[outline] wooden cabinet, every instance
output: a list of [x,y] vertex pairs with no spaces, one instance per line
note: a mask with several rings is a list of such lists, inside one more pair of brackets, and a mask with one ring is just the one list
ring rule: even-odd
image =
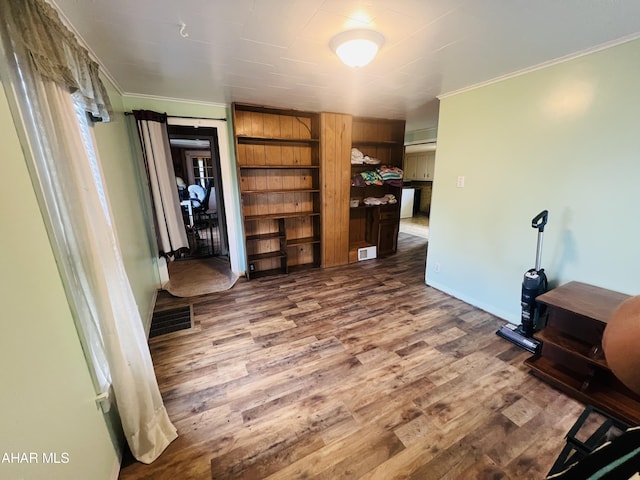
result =
[[235,143],[247,257],[247,274],[248,278],[277,273],[287,273],[291,268],[316,267],[320,265],[321,223],[319,140],[320,131],[319,115],[315,113],[239,104],[233,104]]
[[[351,186],[350,199],[357,200],[358,206],[350,208],[349,231],[349,262],[358,261],[357,249],[376,246],[378,257],[396,253],[399,225],[402,186],[400,182],[394,185],[386,182],[381,185]],[[352,121],[352,147],[360,150],[363,154],[380,161],[379,165],[351,165],[351,179],[366,171],[374,171],[381,165],[385,165],[402,168],[404,152],[404,133],[405,121],[354,117]],[[363,201],[368,197],[382,197],[387,194],[393,194],[397,200],[395,204],[376,206],[365,205]]]
[[610,371],[602,351],[601,340],[608,319],[618,305],[629,297],[626,295],[579,282],[571,282],[537,297],[537,301],[547,306],[548,314],[547,326],[534,335],[543,342],[541,352],[525,361],[533,373],[554,386],[579,400],[597,407],[624,421],[634,424],[640,424],[640,397],[624,386]]
[[417,153],[406,154],[404,161],[404,166],[405,180],[411,181],[412,180],[417,180]]
[[416,172],[414,180],[419,181],[426,181],[430,180],[428,169],[428,158],[429,156],[427,152],[421,152],[416,154]]
[[397,240],[399,229],[399,217],[398,204],[395,205],[381,206],[369,209],[371,227],[368,231],[369,237],[369,242],[377,246],[377,254],[380,256],[387,256],[397,251]]
[[427,151],[429,152],[418,152],[406,154],[405,159],[405,179],[415,181],[433,181],[434,177],[435,156],[435,152]]
[[434,177],[435,167],[435,152],[428,152],[427,154],[426,167],[426,178],[428,181],[432,181],[436,178]]

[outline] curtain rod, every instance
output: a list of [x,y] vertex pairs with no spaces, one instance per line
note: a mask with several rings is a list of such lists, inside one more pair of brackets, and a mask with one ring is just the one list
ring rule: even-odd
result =
[[[219,118],[199,117],[185,116],[171,115],[164,113],[168,116],[166,117],[179,118],[185,119],[204,120],[225,121],[227,121],[227,118]],[[124,115],[127,116],[134,115],[134,113],[132,112],[124,112]]]

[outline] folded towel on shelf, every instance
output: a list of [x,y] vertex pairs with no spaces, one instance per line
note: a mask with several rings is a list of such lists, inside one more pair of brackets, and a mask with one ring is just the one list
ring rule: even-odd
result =
[[377,169],[378,172],[383,179],[384,180],[390,180],[395,179],[402,180],[403,176],[403,170],[398,167],[395,167],[384,165]]
[[359,174],[364,180],[365,185],[383,185],[383,179],[377,171],[366,171]]
[[393,204],[397,203],[397,200],[393,194],[387,194],[381,197],[366,197],[363,201],[364,205],[375,206],[380,205]]
[[380,175],[384,183],[397,187],[402,187],[403,170],[397,167],[382,165],[377,170]]
[[363,204],[371,206],[382,205],[387,203],[387,199],[384,197],[367,197],[363,199]]
[[365,154],[357,148],[351,148],[351,164],[356,165],[368,164],[371,165],[377,165],[382,162],[378,159]]
[[365,163],[364,159],[364,155],[360,150],[356,148],[352,148],[351,151],[351,164],[363,164]]

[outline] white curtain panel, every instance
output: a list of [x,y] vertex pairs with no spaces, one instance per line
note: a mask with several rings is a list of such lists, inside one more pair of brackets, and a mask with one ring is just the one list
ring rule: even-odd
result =
[[150,120],[137,120],[138,130],[146,166],[154,207],[159,250],[163,254],[171,256],[177,251],[183,248],[189,248],[181,210],[166,124]]
[[125,269],[94,143],[83,107],[78,114],[72,96],[67,89],[41,77],[30,68],[28,60],[22,58],[19,77],[15,74],[12,83],[27,136],[30,154],[29,165],[47,224],[65,288],[98,393],[105,392],[111,384],[124,432],[133,455],[142,463],[152,463],[178,435],[166,412],[159,390],[142,322]]
[[124,266],[108,199],[102,180],[103,176],[90,127],[80,128],[86,119],[83,109],[78,112],[69,92],[48,80],[37,80],[36,86],[42,106],[46,104],[42,118],[51,137],[55,139],[55,147],[47,161],[57,173],[63,203],[67,205],[72,222],[65,226],[66,231],[73,230],[72,236],[79,239],[72,260],[76,265],[85,297],[89,298],[93,318],[83,320],[97,325],[100,332],[117,405],[124,431],[133,455],[142,462],[151,463],[178,435],[164,407],[157,383],[143,325]]
[[[0,60],[7,68],[0,69],[3,83],[14,112],[14,118],[21,120],[20,134],[29,170],[76,326],[97,393],[113,392],[123,428],[133,455],[142,462],[150,463],[178,436],[163,405],[154,371],[143,325],[124,266],[121,252],[91,128],[87,119],[87,93],[56,80],[55,76],[45,76],[33,61],[33,54],[22,37],[20,6],[29,3],[34,19],[40,11],[48,24],[54,23],[53,14],[41,0],[8,2],[1,0],[0,5]],[[72,38],[59,28],[44,32],[41,38]],[[76,103],[70,91],[75,91]]]

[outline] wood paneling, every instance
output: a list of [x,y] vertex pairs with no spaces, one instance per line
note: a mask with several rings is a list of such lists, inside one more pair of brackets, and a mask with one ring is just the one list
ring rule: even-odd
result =
[[323,214],[322,231],[322,266],[327,267],[348,264],[349,228],[349,216],[351,131],[352,121],[350,115],[327,113],[321,113],[321,160],[322,182],[322,210]]
[[401,233],[397,254],[387,258],[248,281],[241,278],[231,290],[185,300],[159,295],[158,308],[169,308],[187,301],[193,305],[195,328],[150,339],[151,352],[162,396],[180,435],[152,465],[126,462],[120,474],[120,480],[300,479],[491,479],[543,479],[564,445],[564,437],[584,407],[530,374],[522,362],[529,354],[494,334],[502,321],[424,284],[426,240]]

